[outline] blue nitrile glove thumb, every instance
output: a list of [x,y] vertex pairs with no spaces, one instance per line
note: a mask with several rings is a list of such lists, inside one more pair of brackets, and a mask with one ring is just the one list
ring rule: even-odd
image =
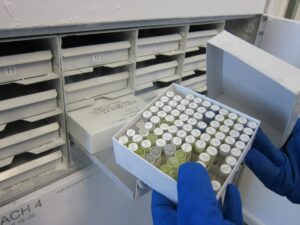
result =
[[223,212],[220,210],[218,202],[212,188],[210,179],[206,170],[206,169],[199,164],[195,163],[186,163],[179,168],[178,188],[178,206],[157,192],[153,191],[152,200],[152,216],[154,225],[235,225],[243,225],[241,200],[237,188],[233,185],[228,186],[224,202]]
[[282,149],[277,149],[263,132],[262,130],[259,130],[254,141],[252,148],[247,155],[245,161],[248,166],[256,175],[266,187],[280,195],[285,196],[292,202],[300,204],[300,120],[298,120],[295,126],[292,134],[287,142]]

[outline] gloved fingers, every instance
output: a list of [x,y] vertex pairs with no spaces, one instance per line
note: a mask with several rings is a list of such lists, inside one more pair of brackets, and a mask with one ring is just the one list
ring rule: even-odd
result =
[[223,207],[223,218],[231,222],[236,225],[243,225],[242,209],[242,205],[240,195],[238,190],[235,185],[229,184],[226,191]]
[[300,137],[300,119],[298,119],[293,129],[293,131],[291,137],[291,138]]
[[275,166],[272,161],[259,151],[256,149],[251,149],[246,156],[245,159],[246,164],[254,173],[266,186],[270,188],[279,179],[280,175],[280,167]]
[[282,152],[276,148],[265,134],[261,129],[259,129],[254,140],[253,144],[253,148],[257,149],[259,151],[266,156],[269,160],[273,162],[274,164],[279,165],[285,162],[285,159]]
[[152,195],[152,201],[151,205],[153,224],[156,225],[176,225],[177,223],[177,218],[176,205],[171,201],[159,193],[153,190]]

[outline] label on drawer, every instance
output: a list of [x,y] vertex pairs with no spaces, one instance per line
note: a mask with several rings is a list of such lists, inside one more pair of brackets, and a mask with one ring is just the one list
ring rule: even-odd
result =
[[101,55],[99,54],[95,54],[97,55],[93,55],[92,60],[94,63],[98,63],[101,62]]
[[5,67],[5,72],[6,76],[13,76],[17,75],[17,71],[16,67],[7,67],[6,69]]

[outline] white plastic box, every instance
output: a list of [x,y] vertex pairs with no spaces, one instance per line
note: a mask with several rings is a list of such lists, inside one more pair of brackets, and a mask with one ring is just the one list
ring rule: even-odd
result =
[[[122,135],[141,117],[143,112],[151,106],[162,96],[168,91],[172,91],[181,95],[184,96],[188,94],[192,94],[201,98],[204,100],[208,100],[214,104],[218,105],[222,108],[228,109],[229,111],[234,112],[238,115],[246,118],[250,121],[255,121],[259,126],[260,122],[255,119],[233,109],[225,105],[219,103],[195,92],[189,89],[183,87],[176,84],[172,84],[171,86],[166,89],[163,93],[158,96],[145,108],[140,112],[117,133],[113,138],[113,143],[115,156],[117,164],[118,164],[126,170],[131,173],[150,187],[157,191],[161,193],[168,198],[177,203],[177,182],[172,178],[161,171],[153,165],[149,163],[145,160],[135,153],[131,151],[124,145],[119,142],[118,138]],[[217,198],[221,197],[226,188],[227,184],[231,182],[240,165],[251,146],[255,135],[257,131],[257,128],[253,134],[250,141],[246,145],[237,163],[232,170],[231,174],[227,178],[220,190],[217,194]]]

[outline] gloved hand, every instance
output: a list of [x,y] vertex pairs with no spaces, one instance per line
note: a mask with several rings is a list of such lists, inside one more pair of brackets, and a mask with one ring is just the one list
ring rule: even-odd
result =
[[250,150],[245,159],[247,165],[256,175],[266,187],[280,195],[285,196],[293,203],[300,203],[300,120],[298,120],[295,126],[292,134],[287,142],[281,150],[277,149],[270,141],[263,131],[259,130],[254,141],[252,150]]
[[224,202],[223,213],[220,209],[217,199],[211,185],[211,182],[206,169],[199,164],[195,163],[185,163],[180,167],[177,187],[178,189],[178,205],[174,204],[174,203],[155,191],[153,191],[152,198],[152,216],[154,225],[234,225],[243,225],[241,200],[237,188],[233,185],[228,186]]

